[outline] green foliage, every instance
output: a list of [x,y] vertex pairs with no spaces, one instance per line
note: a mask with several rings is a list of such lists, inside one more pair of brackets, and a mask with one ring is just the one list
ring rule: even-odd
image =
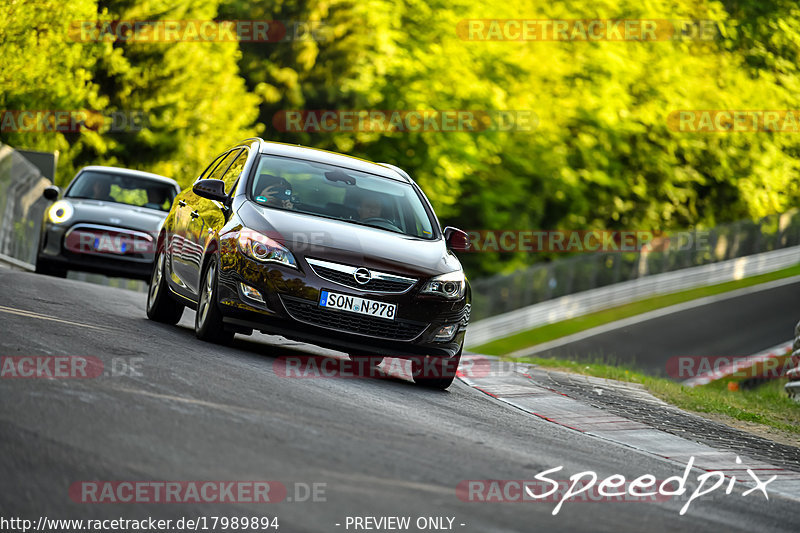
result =
[[[189,184],[210,158],[226,146],[255,133],[253,125],[257,110],[257,98],[248,92],[236,66],[240,55],[237,42],[114,42],[110,37],[102,41],[81,41],[72,28],[81,21],[141,20],[210,20],[216,16],[218,1],[208,1],[176,6],[165,0],[150,0],[142,2],[78,0],[65,3],[50,0],[22,1],[13,0],[0,7],[0,55],[4,58],[0,73],[0,109],[25,110],[95,111],[107,117],[121,117],[118,129],[108,121],[97,129],[83,128],[79,131],[11,132],[0,134],[0,141],[18,147],[60,151],[58,183],[64,185],[72,178],[76,169],[87,164],[107,164],[151,171],[175,178],[184,186]],[[139,116],[144,118],[132,126],[130,119]]]
[[[207,0],[177,4],[163,0],[78,0],[67,3],[9,0],[0,7],[0,109],[88,109],[144,112],[148,124],[141,131],[28,134],[0,133],[0,140],[14,146],[61,150],[60,181],[67,181],[75,168],[90,163],[114,164],[163,173],[186,185],[213,155],[237,140],[260,132],[266,139],[317,146],[407,168],[427,192],[444,222],[468,229],[681,229],[782,212],[799,203],[800,135],[785,133],[686,133],[669,128],[668,113],[683,109],[799,109],[800,11],[793,0],[650,0],[624,5],[614,0],[563,0],[484,3],[473,0],[306,0]],[[722,31],[716,40],[556,42],[463,41],[455,31],[460,20],[474,18],[580,19],[584,18],[714,20]],[[287,132],[275,128],[272,118],[283,110],[532,110],[539,118],[534,131],[379,132],[375,131]],[[206,20],[214,18],[288,21],[322,25],[321,39],[290,39],[279,42],[84,43],[69,41],[67,27],[71,20]],[[511,270],[548,256],[527,254],[470,254],[463,258],[473,276]]]

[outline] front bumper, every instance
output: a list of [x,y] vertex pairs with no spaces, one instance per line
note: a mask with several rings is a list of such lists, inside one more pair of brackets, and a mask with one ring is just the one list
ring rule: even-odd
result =
[[37,261],[59,269],[84,271],[112,276],[150,280],[154,258],[152,250],[141,248],[134,252],[122,254],[99,251],[90,249],[87,245],[67,246],[67,237],[83,230],[103,231],[97,228],[104,228],[109,233],[137,235],[142,240],[146,233],[126,228],[96,226],[88,223],[78,223],[70,225],[62,225],[45,222],[41,236]]
[[[224,259],[219,278],[219,302],[223,310],[224,322],[240,329],[250,329],[360,355],[374,355],[407,358],[426,355],[450,358],[458,353],[463,343],[469,318],[470,307],[467,297],[455,302],[433,297],[418,298],[419,283],[408,292],[400,294],[375,294],[368,292],[360,293],[316,276],[310,268],[306,272],[278,266],[267,266],[237,255],[228,265]],[[356,313],[324,309],[318,305],[321,289],[397,304],[399,310],[395,320],[363,316]],[[447,324],[459,324],[456,333],[448,342],[438,342],[433,339],[438,329]],[[263,295],[264,303],[253,300],[242,293],[241,283],[254,288]]]

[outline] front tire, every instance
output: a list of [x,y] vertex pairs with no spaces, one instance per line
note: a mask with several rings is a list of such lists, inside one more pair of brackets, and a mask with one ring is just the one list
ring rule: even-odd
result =
[[435,390],[446,390],[453,382],[456,376],[463,348],[455,355],[449,358],[440,358],[428,356],[416,358],[412,360],[412,370],[414,382],[418,385]]
[[151,276],[147,302],[147,316],[151,320],[172,325],[177,324],[183,314],[184,306],[175,301],[169,293],[166,274],[166,256],[164,250],[160,249],[154,265],[153,272]]
[[204,271],[195,320],[195,329],[196,337],[204,341],[222,344],[229,344],[233,339],[235,333],[225,329],[217,301],[218,289],[218,261],[215,257],[208,261]]

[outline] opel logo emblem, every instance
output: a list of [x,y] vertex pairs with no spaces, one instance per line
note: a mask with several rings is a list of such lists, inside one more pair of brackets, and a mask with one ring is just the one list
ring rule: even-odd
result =
[[365,268],[358,268],[353,275],[357,283],[363,285],[368,283],[371,279],[371,275],[370,271]]

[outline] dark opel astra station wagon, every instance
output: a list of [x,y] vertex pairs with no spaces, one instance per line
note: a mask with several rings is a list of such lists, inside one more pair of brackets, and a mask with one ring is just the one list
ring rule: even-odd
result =
[[405,172],[389,164],[379,164],[321,150],[250,139],[220,154],[187,190],[183,191],[175,200],[160,232],[146,311],[150,319],[176,324],[185,306],[196,309],[195,331],[199,339],[226,343],[237,333],[249,334],[256,330],[343,351],[362,365],[378,365],[385,356],[411,359],[415,382],[443,390],[452,383],[459,362],[470,313],[471,292],[460,263],[450,250],[466,250],[469,241],[465,232],[449,227],[442,229],[424,193]]

